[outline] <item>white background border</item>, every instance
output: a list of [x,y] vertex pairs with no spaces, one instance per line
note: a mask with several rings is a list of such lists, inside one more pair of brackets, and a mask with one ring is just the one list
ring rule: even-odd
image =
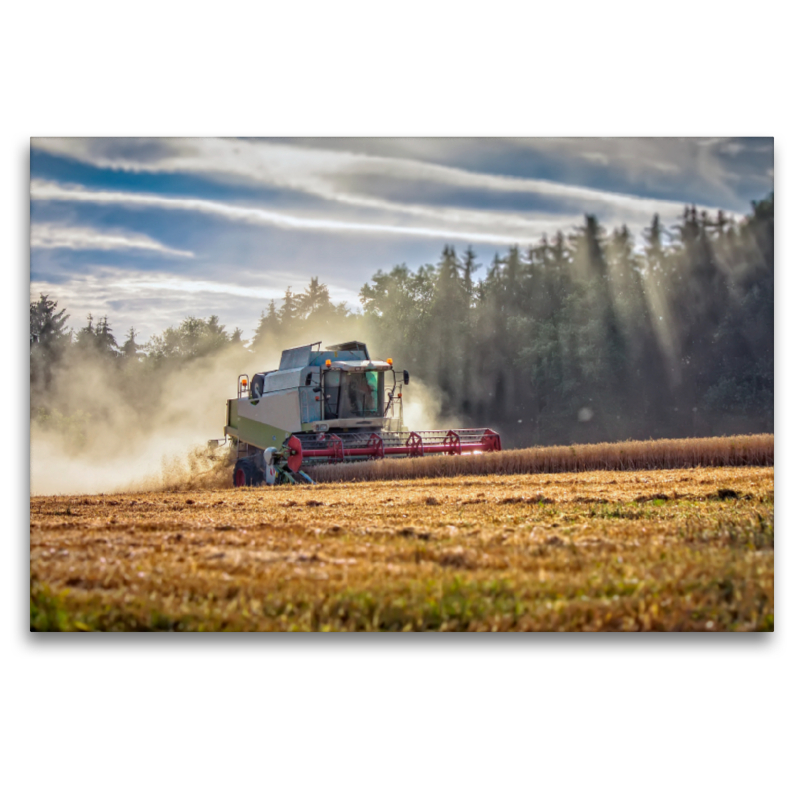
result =
[[[513,3],[433,3],[304,2],[289,10],[266,4],[44,2],[10,7],[4,11],[2,164],[4,268],[9,279],[3,297],[5,352],[6,505],[15,511],[3,533],[3,722],[4,784],[11,797],[285,797],[517,796],[782,797],[798,782],[789,757],[796,754],[798,705],[797,592],[792,587],[797,548],[788,505],[797,471],[787,457],[796,444],[793,300],[798,297],[797,240],[786,224],[797,219],[796,28],[782,5],[606,2],[560,4],[561,11]],[[776,344],[778,503],[777,633],[769,635],[631,636],[158,636],[50,637],[27,633],[28,533],[27,326],[29,137],[60,135],[774,135],[778,183]]]

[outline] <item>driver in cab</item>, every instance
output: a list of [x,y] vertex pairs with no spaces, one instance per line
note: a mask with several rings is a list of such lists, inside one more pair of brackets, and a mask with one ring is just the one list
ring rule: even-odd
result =
[[374,403],[373,399],[374,391],[364,373],[351,373],[348,377],[348,397],[350,405],[350,414],[354,416],[361,417],[366,416],[367,412],[372,410]]

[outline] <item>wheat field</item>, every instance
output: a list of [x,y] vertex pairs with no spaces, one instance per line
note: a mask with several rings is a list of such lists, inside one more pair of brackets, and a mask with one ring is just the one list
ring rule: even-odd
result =
[[421,631],[766,631],[774,628],[774,469],[768,466],[479,475],[318,485],[159,491],[31,498],[31,626],[32,630]]

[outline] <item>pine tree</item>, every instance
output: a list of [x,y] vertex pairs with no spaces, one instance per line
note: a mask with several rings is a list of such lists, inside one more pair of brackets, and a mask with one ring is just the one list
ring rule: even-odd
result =
[[67,352],[72,340],[71,332],[65,327],[69,317],[65,309],[57,310],[58,302],[50,299],[48,295],[40,294],[39,300],[30,304],[30,367],[31,405],[38,403],[38,398],[42,397],[50,387],[55,369],[62,360]]
[[40,294],[39,301],[30,303],[30,345],[37,344],[44,348],[56,348],[70,341],[71,337],[66,328],[66,322],[69,318],[65,310],[56,311],[58,305],[58,301],[51,301],[47,295]]
[[260,319],[252,340],[251,339],[250,348],[253,352],[260,354],[266,354],[270,348],[274,347],[277,341],[281,331],[281,322],[275,301],[270,299],[266,314],[262,311]]
[[474,300],[475,286],[474,279],[474,275],[480,266],[477,262],[477,257],[471,245],[469,245],[461,260],[461,268],[463,275],[463,280],[464,290],[471,306]]
[[95,348],[98,353],[106,357],[116,357],[119,353],[119,349],[106,315],[100,321],[95,330]]
[[287,287],[281,307],[278,313],[282,329],[286,331],[290,330],[292,325],[294,324],[300,315],[300,297],[291,291],[291,287]]
[[327,285],[320,283],[318,277],[312,277],[306,290],[301,294],[296,296],[296,311],[303,319],[307,319],[312,316],[320,314],[324,314],[329,311],[332,305],[329,291]]
[[85,353],[93,352],[95,347],[95,330],[93,322],[93,316],[91,313],[87,315],[87,324],[79,330],[75,338],[75,342],[78,348]]
[[121,347],[122,356],[126,359],[131,360],[138,360],[138,355],[144,348],[135,341],[137,333],[132,326],[128,331],[128,337]]

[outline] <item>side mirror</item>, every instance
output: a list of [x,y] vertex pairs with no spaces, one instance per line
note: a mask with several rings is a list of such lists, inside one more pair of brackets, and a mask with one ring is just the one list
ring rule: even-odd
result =
[[403,381],[404,385],[408,385],[409,384],[409,380],[410,378],[408,370],[403,370]]

